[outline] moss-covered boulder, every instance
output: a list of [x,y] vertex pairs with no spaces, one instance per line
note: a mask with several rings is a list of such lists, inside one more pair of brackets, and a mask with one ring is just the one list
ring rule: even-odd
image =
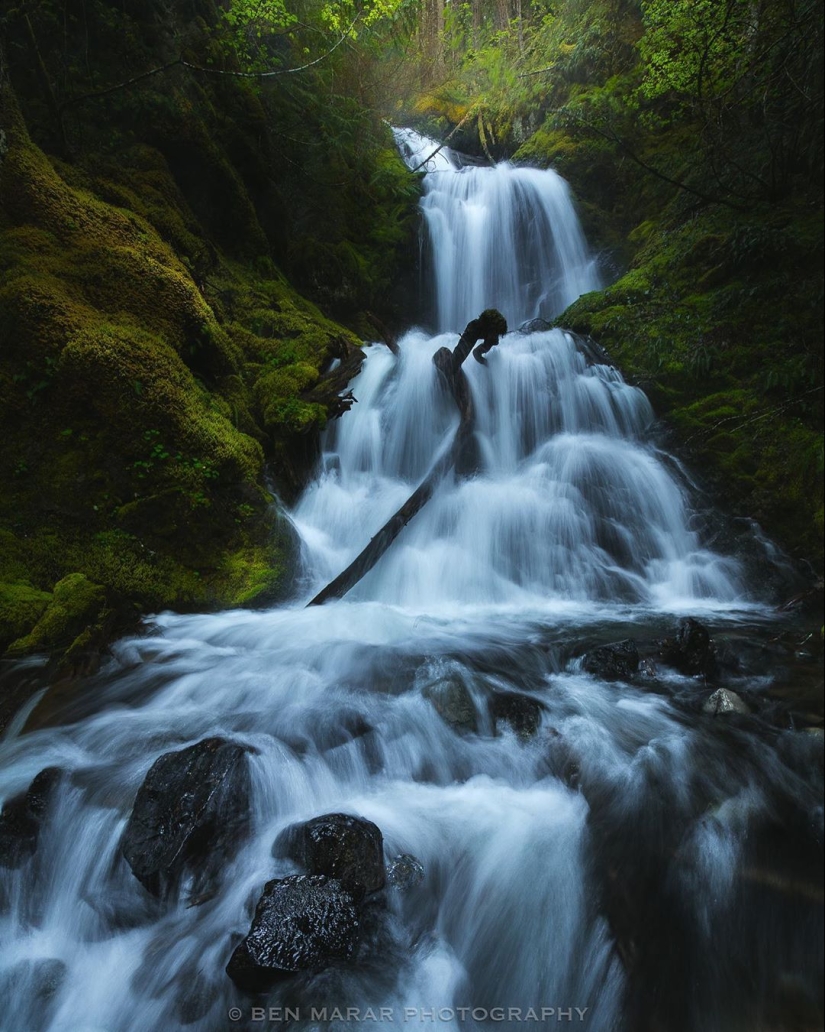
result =
[[104,588],[91,582],[83,574],[77,573],[68,576],[58,582],[42,614],[28,634],[14,641],[7,651],[13,655],[23,655],[35,652],[51,652],[59,650],[68,653],[75,649],[80,649],[88,642],[96,625],[100,623],[104,615],[106,604],[106,592]]
[[[31,139],[7,81],[0,89],[0,113],[4,130],[0,180],[0,471],[6,486],[0,504],[2,603],[0,607],[0,643],[17,653],[72,650],[87,627],[89,643],[106,621],[80,604],[79,587],[97,584],[95,600],[105,610],[104,597],[132,600],[140,611],[245,604],[280,597],[290,585],[296,545],[290,526],[278,517],[264,480],[266,462],[287,470],[291,490],[306,472],[290,451],[312,458],[303,441],[316,435],[328,417],[325,405],[309,395],[333,358],[359,347],[357,338],[297,294],[267,256],[246,262],[224,256],[207,237],[181,193],[164,156],[148,147],[127,149],[122,168],[90,169],[49,158]],[[198,250],[208,254],[209,283],[195,257]],[[69,605],[80,605],[81,617],[71,618]]]
[[52,597],[50,593],[39,590],[26,583],[10,583],[0,582],[0,650],[7,648],[13,641],[24,636],[36,625],[48,606]]

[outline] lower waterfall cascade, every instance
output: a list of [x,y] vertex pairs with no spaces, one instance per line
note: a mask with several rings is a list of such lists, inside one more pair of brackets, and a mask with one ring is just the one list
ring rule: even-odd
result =
[[[650,403],[591,343],[543,323],[600,282],[566,185],[554,172],[510,166],[468,167],[445,147],[427,162],[422,208],[433,253],[437,334],[411,328],[393,351],[372,343],[351,389],[358,402],[326,431],[316,475],[288,515],[302,544],[302,566],[294,600],[275,608],[154,617],[144,632],[116,642],[101,670],[42,722],[36,695],[0,740],[0,800],[16,799],[46,769],[56,770],[34,851],[21,862],[0,869],[0,1028],[6,1032],[222,1032],[231,1028],[329,1032],[366,1028],[485,1032],[580,1027],[596,1032],[723,1032],[814,1028],[822,1013],[822,737],[786,698],[818,677],[804,648],[785,645],[795,626],[762,588],[768,576],[711,538],[688,473],[661,448]],[[363,817],[381,829],[386,863],[402,856],[417,876],[388,886],[365,905],[361,937],[352,959],[278,980],[265,994],[244,993],[224,972],[267,882],[302,873],[281,842],[294,824],[333,812]],[[124,859],[122,844],[137,794],[157,758],[214,737],[243,745],[249,804],[248,820],[207,891],[188,873],[166,898],[147,892]],[[431,357],[488,306],[499,308],[513,328],[481,362],[464,363],[475,412],[473,472],[448,476],[375,566],[342,600],[306,608],[315,592],[348,565],[428,473],[459,417],[436,374]],[[707,665],[692,671],[672,660],[679,624],[711,628]],[[439,146],[410,130],[395,130],[400,149],[413,169]],[[633,640],[630,669],[607,670],[612,647]]]

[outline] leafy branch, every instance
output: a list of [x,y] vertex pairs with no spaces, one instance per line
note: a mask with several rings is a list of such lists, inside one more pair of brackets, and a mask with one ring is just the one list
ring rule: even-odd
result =
[[176,67],[182,67],[197,73],[258,80],[300,73],[313,67],[328,59],[350,36],[361,15],[360,10],[346,28],[340,37],[328,50],[318,57],[301,65],[264,71],[238,71],[206,67],[187,60],[182,55],[154,68],[100,90],[93,91],[68,99],[61,104],[59,109],[61,113],[67,109],[88,100],[102,97],[133,86],[140,82],[164,73]]
[[749,206],[737,203],[731,199],[695,188],[682,180],[676,179],[651,164],[636,153],[624,137],[610,127],[603,128],[595,122],[587,119],[568,108],[558,110],[555,114],[565,116],[573,121],[580,127],[615,145],[624,156],[659,179],[698,198],[708,204],[721,204],[737,212],[746,213],[752,210]]

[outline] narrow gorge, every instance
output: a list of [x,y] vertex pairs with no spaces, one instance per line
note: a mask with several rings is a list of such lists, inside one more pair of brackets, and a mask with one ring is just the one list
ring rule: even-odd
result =
[[[566,182],[553,171],[467,161],[416,132],[399,128],[394,136],[410,169],[426,161],[421,205],[426,253],[421,272],[422,325],[408,329],[393,347],[368,343],[349,410],[326,427],[315,473],[286,516],[301,546],[293,597],[279,605],[188,614],[162,612],[113,645],[101,667],[40,715],[41,693],[29,700],[0,741],[0,849],[1,1027],[8,1032],[127,1032],[277,1028],[303,1032],[402,1027],[481,1032],[580,1027],[597,1032],[729,1032],[814,1028],[822,1010],[822,742],[818,663],[793,610],[778,611],[775,587],[787,573],[781,553],[743,524],[728,532],[682,463],[671,455],[646,393],[626,381],[597,342],[550,324],[578,297],[602,286],[604,274],[587,244]],[[446,477],[373,568],[340,600],[307,608],[313,594],[344,569],[429,473],[460,417],[431,360],[480,310],[498,308],[511,328],[480,362],[465,362],[474,415],[471,463]]]

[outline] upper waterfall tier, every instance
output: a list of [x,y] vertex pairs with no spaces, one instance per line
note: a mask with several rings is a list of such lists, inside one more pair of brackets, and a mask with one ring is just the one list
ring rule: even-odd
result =
[[535,317],[554,318],[582,294],[601,287],[597,265],[586,244],[567,184],[556,172],[502,163],[493,167],[468,166],[448,147],[435,152],[439,144],[409,129],[397,129],[393,132],[405,162],[413,169],[424,164],[422,211],[427,232],[427,259],[435,305],[435,320],[438,331],[458,331],[483,308],[498,307],[512,327]]

